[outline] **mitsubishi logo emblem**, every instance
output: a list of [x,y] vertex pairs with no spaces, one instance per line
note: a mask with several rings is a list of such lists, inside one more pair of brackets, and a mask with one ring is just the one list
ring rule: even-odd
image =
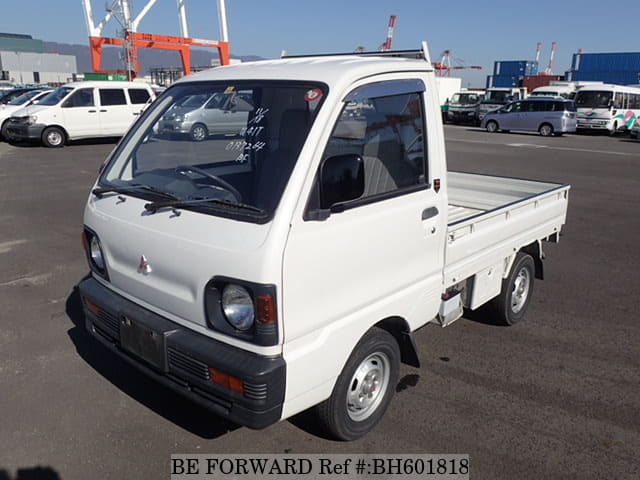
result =
[[144,255],[141,255],[138,267],[138,271],[144,274],[146,274],[151,273],[152,269],[148,261]]

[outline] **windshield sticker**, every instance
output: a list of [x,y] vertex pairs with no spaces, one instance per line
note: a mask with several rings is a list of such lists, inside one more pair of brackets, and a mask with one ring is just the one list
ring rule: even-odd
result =
[[314,88],[307,91],[304,97],[306,101],[311,102],[317,100],[318,100],[322,97],[323,93],[321,89],[319,88]]
[[265,127],[259,124],[263,122],[266,116],[269,112],[269,108],[261,108],[256,109],[253,117],[248,121],[247,126],[241,129],[240,135],[245,137],[243,140],[232,140],[226,145],[225,150],[230,151],[240,151],[240,154],[236,157],[235,161],[239,163],[245,163],[249,161],[250,153],[259,151],[263,149],[267,146],[266,142],[258,140],[258,136],[264,131]]

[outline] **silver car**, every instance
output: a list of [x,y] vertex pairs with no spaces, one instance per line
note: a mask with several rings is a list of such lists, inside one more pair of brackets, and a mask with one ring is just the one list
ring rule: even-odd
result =
[[542,136],[561,135],[565,133],[572,133],[576,131],[577,125],[576,110],[573,101],[558,97],[554,98],[544,97],[531,97],[523,100],[512,102],[499,109],[488,113],[482,120],[481,127],[492,133],[498,131],[507,132],[511,130],[536,131]]
[[173,106],[162,118],[159,123],[159,134],[187,134],[194,141],[203,141],[211,135],[239,135],[247,125],[249,112],[253,110],[250,96],[245,95],[241,92],[225,93],[218,92],[211,94],[197,94],[186,97],[184,101]]

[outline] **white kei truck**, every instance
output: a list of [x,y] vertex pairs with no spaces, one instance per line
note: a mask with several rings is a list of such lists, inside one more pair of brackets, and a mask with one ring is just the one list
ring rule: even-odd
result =
[[[474,310],[491,300],[497,320],[510,325],[521,320],[530,301],[535,278],[542,278],[542,241],[558,241],[566,216],[570,185],[447,171],[444,136],[434,72],[425,43],[419,51],[292,57],[221,67],[185,77],[166,90],[141,116],[108,157],[89,196],[84,215],[83,243],[92,274],[79,284],[88,331],[113,352],[164,385],[232,422],[259,429],[314,407],[320,425],[334,438],[351,441],[369,432],[384,414],[397,387],[400,363],[420,367],[414,332],[429,323],[445,326],[463,316],[463,308]],[[196,95],[228,97],[216,105],[233,113],[236,95],[252,105],[242,130],[229,121],[229,131],[196,142],[188,135],[169,135],[158,125]]]

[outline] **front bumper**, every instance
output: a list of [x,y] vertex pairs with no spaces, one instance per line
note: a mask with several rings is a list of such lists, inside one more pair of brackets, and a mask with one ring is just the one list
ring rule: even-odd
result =
[[[112,291],[94,279],[90,278],[80,283],[79,288],[83,303],[87,330],[113,352],[160,383],[202,405],[214,413],[239,424],[254,428],[263,428],[280,420],[284,401],[286,374],[286,365],[283,357],[264,357],[224,343],[188,329],[139,306]],[[210,367],[242,380],[242,393],[212,382]]]
[[609,128],[609,122],[601,120],[593,120],[577,119],[577,128],[580,129],[606,130],[610,129]]
[[43,130],[47,127],[43,124],[36,124],[16,123],[10,122],[7,128],[7,132],[9,136],[13,139],[18,140],[40,140],[42,135]]

